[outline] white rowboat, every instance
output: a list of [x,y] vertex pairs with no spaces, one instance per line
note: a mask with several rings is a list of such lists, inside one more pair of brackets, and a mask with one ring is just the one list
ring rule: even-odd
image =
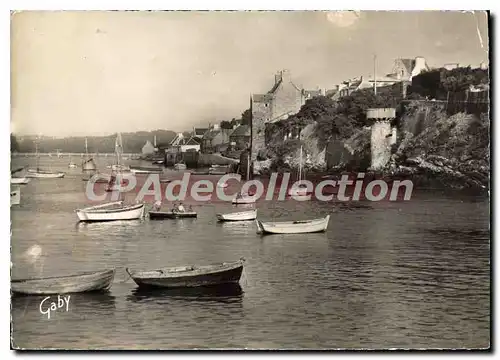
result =
[[123,201],[118,201],[76,210],[77,215],[80,221],[85,222],[110,221],[129,220],[134,220],[142,218],[144,215],[145,208],[144,204],[130,205],[123,205]]
[[218,220],[221,221],[248,221],[255,220],[257,216],[257,210],[249,210],[251,211],[238,212],[226,214],[218,214],[216,215]]
[[296,221],[274,222],[263,222],[256,220],[257,227],[259,232],[263,234],[294,234],[309,233],[322,232],[326,231],[329,223],[330,214],[324,218],[320,219],[308,220]]
[[25,177],[30,178],[63,178],[66,174],[62,172],[54,172],[39,170],[29,169],[28,172]]
[[11,184],[19,185],[23,185],[27,184],[30,180],[31,179],[24,177],[20,177],[22,178],[11,178]]
[[115,273],[114,269],[99,271],[82,273],[78,274],[54,277],[38,278],[14,280],[11,281],[11,289],[13,293],[28,295],[46,295],[55,294],[78,293],[96,291],[105,291],[109,289],[114,278]]

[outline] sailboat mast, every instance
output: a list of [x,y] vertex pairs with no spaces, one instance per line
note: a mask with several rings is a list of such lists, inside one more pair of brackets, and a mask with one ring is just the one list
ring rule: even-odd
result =
[[248,153],[247,156],[247,175],[246,180],[248,181],[250,177],[250,153]]
[[38,138],[35,142],[36,159],[36,165],[38,171],[39,168],[39,160],[38,143]]
[[88,147],[87,138],[85,138],[85,151],[88,158]]
[[300,149],[300,153],[299,168],[299,181],[303,180],[302,179],[302,151],[303,149],[301,145]]

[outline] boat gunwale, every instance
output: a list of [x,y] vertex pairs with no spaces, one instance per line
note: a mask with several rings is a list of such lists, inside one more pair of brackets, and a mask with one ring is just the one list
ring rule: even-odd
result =
[[[239,260],[235,262],[206,265],[197,266],[193,265],[191,269],[173,271],[175,269],[181,268],[182,266],[149,270],[138,270],[134,271],[128,268],[125,269],[132,279],[144,280],[165,279],[170,279],[182,277],[191,277],[216,274],[234,270],[244,266],[245,260]],[[145,276],[146,273],[151,273],[151,276]],[[155,272],[159,276],[152,276]],[[168,269],[172,269],[169,272]]]
[[93,209],[88,210],[84,209],[77,209],[76,212],[81,212],[93,214],[97,214],[116,213],[130,211],[136,210],[140,208],[146,206],[143,204],[139,204],[135,205],[131,205],[127,206],[117,209],[99,209],[91,210]]
[[61,276],[55,276],[34,278],[16,279],[11,279],[11,283],[21,283],[29,281],[51,280],[56,279],[63,279],[74,278],[91,275],[103,275],[103,276],[108,273],[110,274],[110,275],[115,273],[116,269],[112,268],[114,269],[109,269],[98,271],[90,271],[76,274]]

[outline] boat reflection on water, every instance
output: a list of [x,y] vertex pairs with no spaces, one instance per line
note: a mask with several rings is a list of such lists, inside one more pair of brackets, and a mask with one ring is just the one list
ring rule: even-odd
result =
[[205,287],[179,288],[173,288],[169,289],[165,288],[149,288],[145,289],[139,288],[135,289],[127,298],[127,300],[135,302],[148,302],[155,301],[161,298],[166,299],[192,301],[220,302],[227,303],[241,302],[244,292],[242,288],[239,284],[226,284],[222,285]]
[[77,221],[75,224],[75,229],[78,231],[107,232],[111,230],[115,231],[118,229],[129,229],[139,227],[144,221],[144,219],[135,219],[133,220],[121,220],[113,221],[91,222],[81,222]]

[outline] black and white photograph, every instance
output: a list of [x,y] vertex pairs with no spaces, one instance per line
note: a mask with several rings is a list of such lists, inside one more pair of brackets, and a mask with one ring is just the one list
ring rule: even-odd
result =
[[492,14],[488,10],[446,11],[298,10],[294,11],[38,10],[10,11],[10,251],[10,302],[10,350],[199,350],[490,350],[492,326],[490,216],[491,177],[490,32]]

